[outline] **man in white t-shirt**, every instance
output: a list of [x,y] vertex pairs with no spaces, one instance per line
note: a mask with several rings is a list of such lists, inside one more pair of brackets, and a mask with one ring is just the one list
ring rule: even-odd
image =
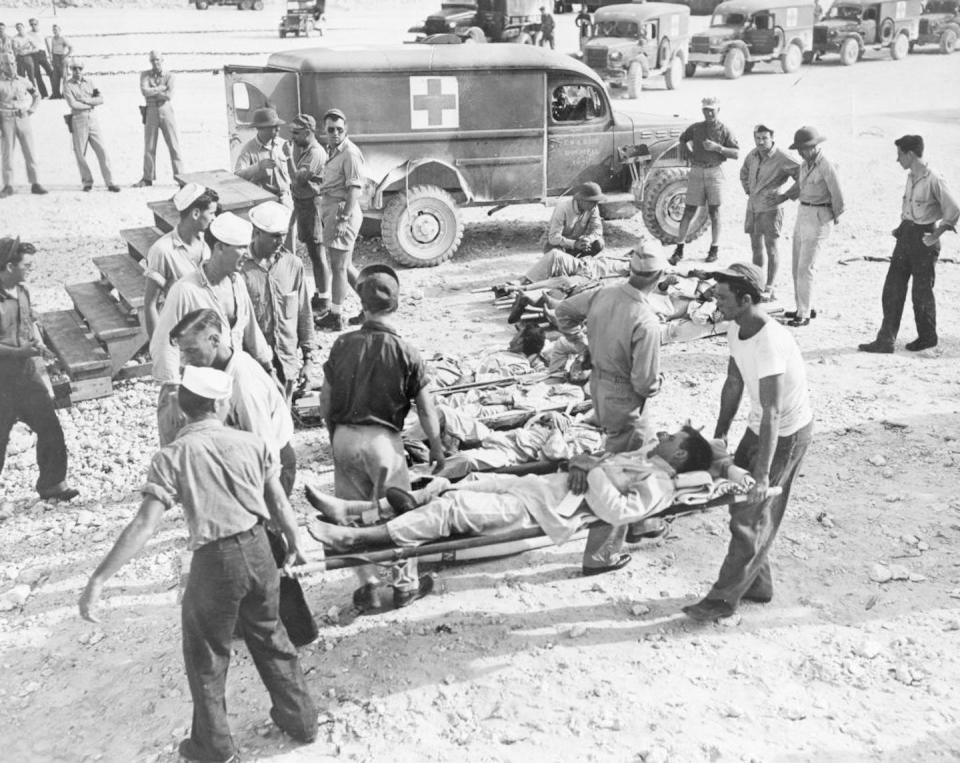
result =
[[[715,584],[703,600],[682,610],[691,618],[702,622],[732,616],[741,600],[768,603],[773,597],[773,585],[768,556],[787,505],[792,484],[812,438],[813,418],[807,390],[805,370],[801,352],[789,331],[767,315],[760,305],[764,282],[762,270],[753,264],[737,263],[715,274],[717,307],[731,324],[727,334],[730,350],[727,377],[722,390],[720,411],[714,436],[725,440],[745,389],[751,405],[746,430],[735,452],[734,464],[750,471],[756,483],[744,503],[730,505],[731,540]],[[779,495],[767,497],[769,487],[781,487]]]

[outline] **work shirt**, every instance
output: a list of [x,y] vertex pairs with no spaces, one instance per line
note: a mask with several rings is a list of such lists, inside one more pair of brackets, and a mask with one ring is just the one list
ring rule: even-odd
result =
[[798,181],[786,193],[788,198],[798,199],[801,204],[812,206],[822,206],[831,208],[834,219],[838,219],[845,209],[843,195],[841,190],[837,173],[831,162],[819,151],[811,162],[805,161],[801,162],[799,169]]
[[544,14],[541,18],[541,29],[542,33],[549,35],[553,33],[555,28],[555,18],[550,14]]
[[324,168],[321,189],[322,196],[326,199],[346,201],[349,187],[362,188],[364,180],[364,160],[361,151],[349,138],[345,138],[335,150],[330,150],[326,164]]
[[[236,274],[232,274],[215,286],[210,283],[202,268],[197,268],[174,283],[167,293],[165,302],[159,314],[156,328],[150,342],[150,351],[153,361],[152,376],[160,383],[177,383],[180,378],[180,350],[169,341],[170,332],[184,316],[195,310],[207,308],[217,311],[224,325],[224,341],[232,350],[245,349],[264,366],[272,361],[272,352],[253,316],[253,308],[243,278]],[[235,318],[231,323],[218,297],[217,289],[226,287],[232,290],[236,313]]]
[[[277,195],[289,194],[291,186],[289,170],[289,146],[285,140],[278,137],[265,144],[261,143],[255,136],[242,149],[235,166],[235,174]],[[267,158],[273,159],[276,165],[270,170],[261,170],[258,165],[260,161]]]
[[[293,173],[291,189],[292,197],[296,199],[312,199],[321,195],[324,167],[327,160],[327,153],[323,146],[313,137],[310,144],[303,149],[294,143],[292,151]],[[309,176],[304,180],[296,180],[296,172],[305,169],[309,171]]]
[[762,416],[762,406],[760,400],[760,380],[773,376],[782,376],[781,385],[782,395],[780,409],[778,436],[785,437],[795,433],[811,422],[812,414],[807,387],[805,367],[800,350],[791,333],[779,323],[771,319],[758,332],[748,339],[739,339],[740,328],[736,322],[731,322],[727,332],[730,354],[742,377],[750,402],[747,426],[755,433],[759,435]]
[[158,74],[152,69],[140,73],[140,89],[148,106],[160,106],[166,103],[172,98],[174,90],[174,76],[172,72],[162,72]]
[[201,263],[210,257],[210,249],[202,234],[192,247],[183,241],[176,226],[173,229],[156,240],[147,252],[145,271],[145,277],[154,281],[165,294],[174,283],[189,273],[197,270]]
[[51,55],[67,56],[72,52],[73,48],[68,39],[61,35],[62,36],[52,36],[47,38],[47,47]]
[[34,50],[33,52],[46,52],[46,47],[43,36],[39,32],[27,31],[25,35],[32,45]]
[[255,434],[267,443],[270,453],[278,457],[280,450],[292,440],[294,429],[290,411],[276,381],[244,350],[235,349],[224,370],[234,381],[226,424]]
[[84,112],[90,111],[97,106],[101,96],[93,96],[93,90],[96,89],[91,80],[84,77],[77,83],[71,79],[65,82],[63,88],[63,95],[73,113]]
[[713,141],[726,148],[739,149],[739,144],[727,127],[718,120],[711,122],[701,121],[688,126],[680,135],[679,142],[684,145],[688,142],[692,143],[692,150],[690,156],[691,165],[703,167],[717,167],[728,158],[715,151],[708,151],[703,146],[704,141],[708,139]]
[[418,351],[398,336],[392,327],[377,321],[367,321],[360,330],[341,335],[334,343],[324,367],[325,377],[330,387],[330,424],[377,425],[400,433],[412,402],[428,382],[426,367]]
[[33,85],[26,78],[14,75],[11,79],[0,76],[0,114],[7,115],[12,115],[19,111],[25,111],[32,108],[36,91]]
[[25,35],[18,35],[12,38],[12,45],[15,55],[20,56],[29,55],[36,51],[37,49],[32,40]]
[[[36,326],[29,292],[24,285],[19,284],[10,292],[0,286],[0,344],[10,347],[22,347],[33,343],[39,336]],[[23,373],[37,364],[35,358],[4,357],[0,355],[0,376],[8,378]]]
[[917,168],[908,172],[902,204],[902,219],[922,225],[935,223],[941,220],[951,228],[955,228],[960,216],[960,206],[941,177],[930,169],[926,162],[918,162]]
[[282,248],[275,256],[267,260],[250,258],[244,262],[242,272],[253,307],[256,320],[282,366],[286,380],[295,380],[302,366],[300,348],[312,349],[314,342],[314,333],[309,291],[303,263],[298,257]]
[[553,212],[543,244],[544,253],[554,247],[566,249],[573,249],[577,239],[584,237],[588,242],[603,241],[603,231],[598,205],[587,211],[578,211],[574,197],[560,199]]
[[626,282],[576,294],[557,305],[556,316],[560,331],[566,335],[577,334],[585,319],[587,339],[594,373],[600,372],[600,378],[629,385],[639,397],[646,398],[654,395],[659,391],[661,383],[659,357],[661,331],[659,321],[644,294]]
[[176,440],[156,453],[152,459],[142,494],[159,500],[168,509],[178,503],[182,505],[189,535],[189,547],[194,550],[210,542],[241,533],[270,518],[264,497],[265,484],[271,479],[279,477],[280,469],[277,459],[262,438],[248,432],[228,428],[215,418],[188,423],[180,430]]
[[755,212],[771,211],[778,208],[777,198],[783,184],[791,178],[797,178],[800,163],[775,145],[766,154],[756,147],[746,156],[740,171],[740,180],[744,191],[748,196],[748,207]]

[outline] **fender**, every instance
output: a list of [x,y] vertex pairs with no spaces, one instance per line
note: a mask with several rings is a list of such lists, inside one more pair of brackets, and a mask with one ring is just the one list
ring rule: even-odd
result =
[[863,39],[862,35],[856,32],[852,32],[844,35],[840,40],[840,45],[844,41],[848,39],[852,39],[856,40],[861,50],[865,49],[866,46]]
[[743,40],[732,40],[724,47],[724,56],[730,49],[737,48],[741,49],[748,62],[750,59],[750,55],[749,48]]
[[[467,180],[457,168],[447,162],[431,158],[409,160],[391,169],[376,185],[373,193],[371,206],[375,209],[382,209],[384,205],[383,197],[385,193],[402,190],[406,185],[434,184],[448,190],[455,189],[461,191],[464,195],[467,203],[472,202],[474,197]],[[428,183],[411,183],[410,178],[419,172],[429,172],[431,176]]]

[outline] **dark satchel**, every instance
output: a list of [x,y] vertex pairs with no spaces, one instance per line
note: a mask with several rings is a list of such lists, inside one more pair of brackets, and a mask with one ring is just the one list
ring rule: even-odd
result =
[[66,114],[62,115],[68,130],[68,132],[73,133],[72,120],[72,114]]
[[146,124],[147,107],[142,104],[139,108],[142,124]]
[[[279,605],[279,616],[292,643],[297,647],[305,646],[318,638],[319,631],[308,604],[299,580],[282,576],[280,580]],[[268,529],[267,534],[273,556],[278,567],[282,566],[286,556],[286,544],[282,537]]]

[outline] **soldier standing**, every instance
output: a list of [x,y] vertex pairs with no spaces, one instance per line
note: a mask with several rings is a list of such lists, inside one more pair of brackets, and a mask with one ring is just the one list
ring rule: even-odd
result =
[[30,117],[36,110],[39,100],[36,90],[26,79],[16,75],[14,60],[11,55],[0,53],[0,141],[2,141],[2,188],[0,188],[0,199],[13,195],[13,156],[15,145],[19,141],[24,157],[28,179],[31,184],[31,192],[40,195],[47,193],[46,189],[38,183],[35,153]]
[[109,191],[118,193],[121,189],[114,183],[110,166],[99,125],[93,110],[103,103],[103,97],[93,83],[83,75],[84,64],[77,59],[72,59],[69,67],[71,75],[64,87],[64,96],[71,109],[71,127],[73,147],[82,181],[82,191],[89,192],[93,185],[93,176],[85,157],[87,146],[91,146],[96,154],[104,181]]
[[291,185],[289,168],[290,148],[286,141],[279,137],[279,127],[285,123],[273,108],[262,108],[254,111],[252,118],[252,125],[257,131],[256,136],[245,144],[238,157],[235,167],[235,174],[278,196],[281,202],[289,207]]
[[172,72],[164,71],[162,55],[157,51],[150,51],[151,69],[140,73],[140,89],[145,99],[144,124],[144,157],[142,177],[133,187],[144,187],[151,186],[156,178],[156,156],[159,134],[162,133],[170,156],[174,177],[182,174],[184,170],[172,101],[174,90],[174,76]]
[[67,61],[74,49],[68,39],[62,36],[60,26],[55,23],[52,27],[52,36],[46,39],[46,45],[52,61],[53,73],[51,77],[52,99],[61,99],[64,81],[67,71]]
[[25,34],[25,27],[21,22],[15,25],[17,33],[12,39],[13,48],[16,58],[17,73],[21,76],[26,77],[34,87],[38,87],[41,97],[46,97],[46,88],[42,81],[38,82],[38,76],[35,66],[34,54],[36,50],[33,40]]
[[55,84],[53,71],[47,55],[47,50],[45,41],[39,30],[39,20],[32,17],[29,21],[30,30],[26,34],[33,47],[32,57],[39,91],[42,98],[49,97],[47,92],[41,71],[45,72],[50,79],[52,93],[59,93],[59,87]]
[[555,49],[555,41],[554,37],[555,31],[555,20],[552,14],[547,10],[545,6],[540,6],[541,21],[539,46],[542,47],[548,43],[551,49]]

